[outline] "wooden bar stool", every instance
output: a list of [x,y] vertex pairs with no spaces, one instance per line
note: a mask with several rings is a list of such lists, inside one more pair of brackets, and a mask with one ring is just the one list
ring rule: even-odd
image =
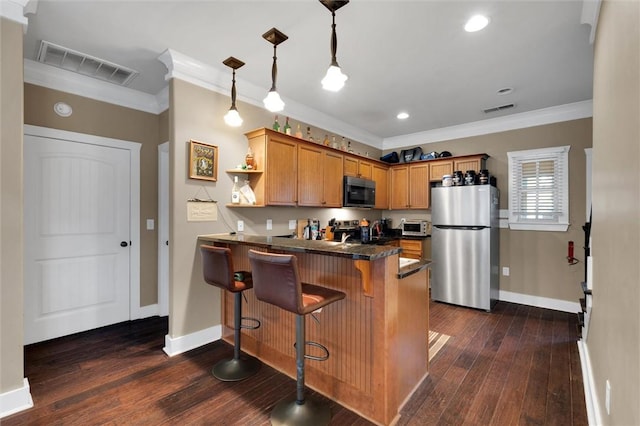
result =
[[[221,361],[214,365],[212,373],[216,378],[222,381],[238,381],[243,380],[257,373],[261,365],[260,360],[245,354],[241,354],[241,329],[255,329],[260,327],[260,321],[254,318],[242,318],[242,292],[253,287],[251,272],[243,271],[234,272],[230,249],[221,247],[202,245],[200,249],[202,260],[204,278],[207,283],[223,289],[234,294],[234,358]],[[255,325],[242,325],[243,320],[253,321]]]
[[[306,342],[305,337],[305,316],[320,308],[344,298],[346,294],[339,291],[301,282],[299,276],[296,257],[292,255],[266,253],[249,250],[249,258],[253,275],[255,296],[261,301],[272,304],[292,313],[296,314],[296,353],[297,391],[295,400],[286,399],[278,403],[274,408],[271,414],[271,424],[276,425],[303,425],[307,426],[328,425],[331,419],[331,411],[329,405],[311,400],[305,400],[304,386],[305,358],[322,361],[329,357],[328,349],[317,342]],[[324,351],[325,356],[313,356],[305,354],[305,345],[311,345]]]

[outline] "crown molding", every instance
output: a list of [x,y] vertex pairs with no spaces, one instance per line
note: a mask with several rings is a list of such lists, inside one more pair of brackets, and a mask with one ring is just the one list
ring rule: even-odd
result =
[[[229,72],[198,61],[172,49],[166,49],[158,58],[166,67],[168,71],[165,76],[166,80],[176,78],[230,97],[231,76]],[[284,115],[320,128],[327,129],[353,140],[381,149],[383,139],[372,134],[286,97],[281,94],[286,106]],[[260,87],[242,79],[240,70],[236,75],[236,84],[238,88],[238,94],[237,99],[260,108],[264,108],[262,100],[268,91],[266,87]]]
[[601,0],[583,0],[583,5],[581,15],[581,24],[587,24],[591,27],[589,39],[590,44],[594,43],[601,4]]
[[69,71],[46,65],[36,61],[24,59],[24,82],[37,85],[117,105],[154,114],[158,114],[168,108],[168,89],[160,91],[157,95],[153,95],[99,80]]
[[[26,27],[28,24],[28,19],[23,15],[26,13],[32,13],[32,9],[26,10],[29,0],[0,0],[0,16],[23,25],[26,32]],[[38,1],[35,1],[36,6]]]
[[400,148],[469,137],[495,133],[584,118],[593,117],[593,100],[579,102],[557,106],[490,119],[436,129],[384,139],[383,146],[384,150]]

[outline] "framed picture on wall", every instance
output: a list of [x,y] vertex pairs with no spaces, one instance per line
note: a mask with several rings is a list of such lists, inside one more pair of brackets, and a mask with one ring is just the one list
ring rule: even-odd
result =
[[213,181],[217,181],[218,148],[217,146],[208,144],[194,140],[189,140],[189,178]]

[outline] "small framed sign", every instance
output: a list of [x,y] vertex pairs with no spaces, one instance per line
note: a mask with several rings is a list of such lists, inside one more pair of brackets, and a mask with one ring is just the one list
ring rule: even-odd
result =
[[189,147],[190,152],[189,157],[189,178],[213,181],[217,181],[218,146],[206,144],[195,140],[189,140]]

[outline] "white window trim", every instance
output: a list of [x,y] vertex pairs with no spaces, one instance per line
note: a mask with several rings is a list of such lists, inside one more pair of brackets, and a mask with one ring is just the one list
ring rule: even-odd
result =
[[[528,150],[508,152],[509,188],[509,228],[515,230],[551,231],[562,232],[567,231],[569,224],[569,160],[568,153],[571,146],[563,146],[559,147],[554,147]],[[552,223],[541,221],[523,221],[518,219],[516,214],[512,210],[513,203],[514,201],[512,197],[516,196],[516,192],[512,186],[513,177],[515,172],[515,160],[543,158],[547,158],[551,156],[556,156],[558,160],[563,162],[562,173],[561,177],[562,181],[561,195],[564,208],[563,214],[559,218],[557,222]]]

